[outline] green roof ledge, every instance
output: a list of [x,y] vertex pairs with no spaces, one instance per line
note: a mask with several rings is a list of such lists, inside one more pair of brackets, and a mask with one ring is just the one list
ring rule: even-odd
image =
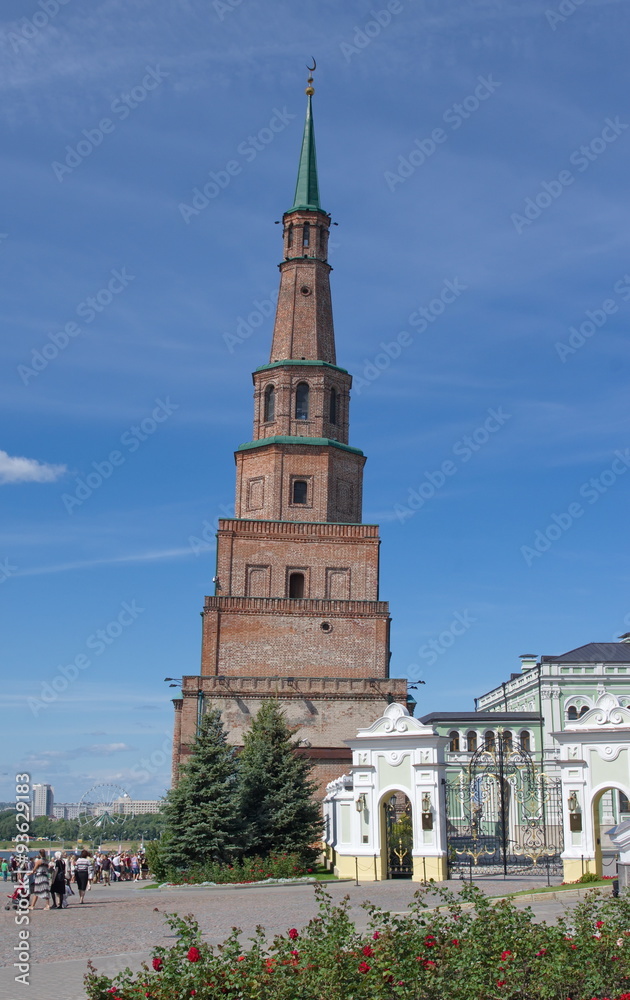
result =
[[312,96],[314,92],[312,85],[312,77],[309,76],[306,92],[307,96],[307,108],[299,166],[293,206],[289,211],[302,210],[323,211],[320,202],[317,168],[314,127],[312,111]]
[[274,444],[286,444],[293,445],[323,447],[330,446],[359,455],[363,455],[363,452],[359,449],[329,438],[313,438],[297,436],[274,435],[269,437],[262,438],[255,441],[242,444],[238,447],[237,452],[263,447]]

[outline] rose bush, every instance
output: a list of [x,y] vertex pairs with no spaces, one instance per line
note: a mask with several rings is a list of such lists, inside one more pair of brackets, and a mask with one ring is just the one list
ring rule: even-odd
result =
[[[458,895],[447,889],[428,885],[417,892],[407,914],[397,915],[366,903],[370,921],[366,930],[358,933],[348,913],[348,897],[338,906],[320,885],[315,888],[319,901],[319,914],[303,930],[291,927],[268,943],[261,926],[245,948],[238,927],[219,948],[204,944],[199,926],[192,916],[166,916],[179,941],[171,948],[155,948],[152,966],[144,965],[140,973],[125,972],[112,980],[90,969],[85,981],[88,1000],[186,1000],[193,996],[200,1000],[399,1000],[630,1000],[630,896],[614,899],[592,890],[569,915],[554,924],[536,923],[531,908],[520,909],[510,900],[492,902],[475,886],[465,885]],[[441,898],[441,909],[429,909],[427,893]]]

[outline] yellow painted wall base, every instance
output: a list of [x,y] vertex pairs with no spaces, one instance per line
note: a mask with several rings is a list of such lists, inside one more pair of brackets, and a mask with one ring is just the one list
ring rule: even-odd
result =
[[442,881],[447,879],[447,861],[446,857],[437,857],[433,856],[423,857],[413,857],[413,881],[421,881],[433,879],[437,881]]
[[565,882],[574,882],[581,877],[582,874],[589,872],[596,873],[596,862],[594,858],[584,858],[584,860],[578,859],[565,859],[563,862],[563,876]]
[[373,856],[366,856],[342,855],[337,852],[335,861],[334,872],[339,878],[358,878],[359,881],[372,881],[381,880],[380,865],[378,855],[376,859],[376,866]]

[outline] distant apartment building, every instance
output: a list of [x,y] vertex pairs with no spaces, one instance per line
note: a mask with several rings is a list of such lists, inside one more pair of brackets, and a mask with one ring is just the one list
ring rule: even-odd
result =
[[161,800],[132,800],[128,798],[119,798],[113,805],[112,812],[125,815],[132,815],[155,814],[159,812],[162,804]]
[[42,783],[33,785],[33,818],[43,816],[53,817],[54,813],[54,790],[51,785]]

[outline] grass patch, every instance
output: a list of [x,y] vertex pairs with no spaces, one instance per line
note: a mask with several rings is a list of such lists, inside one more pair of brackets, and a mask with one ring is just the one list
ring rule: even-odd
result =
[[599,880],[595,882],[559,884],[560,885],[527,889],[514,892],[500,896],[490,898],[509,898],[526,895],[541,894],[579,889],[600,888],[611,884],[610,880]]

